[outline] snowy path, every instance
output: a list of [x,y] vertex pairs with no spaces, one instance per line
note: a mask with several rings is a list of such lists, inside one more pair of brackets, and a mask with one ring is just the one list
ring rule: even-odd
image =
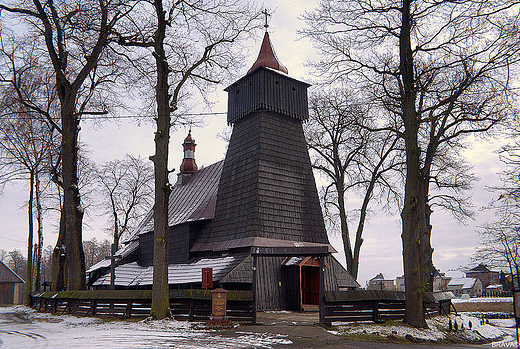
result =
[[292,344],[283,336],[271,334],[242,333],[234,338],[228,338],[206,329],[198,329],[189,323],[169,320],[161,321],[142,321],[138,322],[116,321],[105,321],[95,318],[82,318],[71,316],[55,316],[48,314],[38,313],[27,307],[19,306],[15,307],[0,307],[0,348],[72,348],[76,349],[91,348],[169,348],[190,349],[207,348],[211,349],[238,348],[263,348],[268,349],[277,344]]

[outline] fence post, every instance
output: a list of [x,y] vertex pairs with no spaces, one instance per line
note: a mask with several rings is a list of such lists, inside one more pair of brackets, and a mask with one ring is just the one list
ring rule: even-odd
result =
[[188,321],[192,322],[193,320],[194,322],[194,316],[195,302],[193,298],[190,298],[188,303],[189,309]]
[[133,303],[131,300],[127,302],[127,308],[126,306],[125,316],[129,318],[131,317],[132,311],[132,307]]
[[378,301],[375,301],[373,305],[373,321],[374,323],[378,323],[379,321],[379,316]]

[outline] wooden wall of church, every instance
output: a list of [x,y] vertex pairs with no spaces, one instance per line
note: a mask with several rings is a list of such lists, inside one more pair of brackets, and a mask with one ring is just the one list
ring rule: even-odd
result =
[[301,120],[308,120],[308,101],[307,92],[308,84],[265,68],[260,68],[239,80],[232,85],[225,89],[228,93],[228,123],[234,123],[250,113],[261,109],[273,111],[285,115]]

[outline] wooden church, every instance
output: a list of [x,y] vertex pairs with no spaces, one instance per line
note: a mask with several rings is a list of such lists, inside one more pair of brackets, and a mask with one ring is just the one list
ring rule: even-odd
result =
[[[284,309],[299,310],[308,305],[318,304],[321,262],[322,280],[325,290],[356,288],[360,286],[332,255],[335,251],[329,243],[325,227],[302,125],[308,117],[307,84],[290,77],[287,70],[278,60],[266,31],[258,58],[246,75],[224,90],[228,92],[228,123],[234,126],[225,159],[199,170],[195,161],[195,142],[190,132],[183,143],[184,157],[177,180],[171,192],[169,204],[169,288],[202,288],[202,268],[211,268],[213,286],[233,290],[254,290],[257,310]],[[121,289],[151,289],[153,270],[153,212],[150,212],[117,253],[117,260],[115,287]],[[110,261],[103,261],[88,269],[89,286],[97,289],[108,288],[110,284]]]

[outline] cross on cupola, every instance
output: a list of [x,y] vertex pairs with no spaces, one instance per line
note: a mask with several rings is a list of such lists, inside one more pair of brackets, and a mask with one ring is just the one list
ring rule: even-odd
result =
[[267,32],[267,28],[269,27],[268,21],[268,17],[269,17],[272,15],[268,13],[267,9],[263,9],[265,10],[261,12],[261,13],[265,15],[265,22],[264,26]]

